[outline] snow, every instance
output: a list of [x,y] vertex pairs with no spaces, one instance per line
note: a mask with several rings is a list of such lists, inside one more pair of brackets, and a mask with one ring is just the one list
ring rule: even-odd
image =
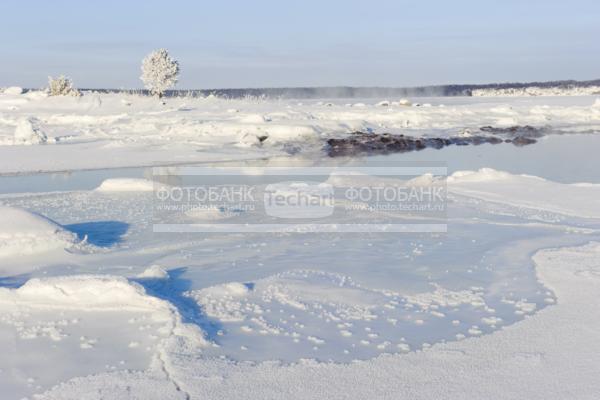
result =
[[154,190],[154,185],[153,181],[144,179],[124,178],[112,178],[104,180],[98,188],[96,188],[96,191],[103,192],[150,192]]
[[[543,399],[594,398],[599,391],[600,346],[595,338],[600,326],[596,297],[600,289],[600,178],[588,171],[565,174],[560,181],[485,167],[466,167],[448,177],[448,215],[435,220],[448,225],[447,233],[373,234],[314,233],[232,234],[153,233],[153,184],[146,171],[104,171],[98,174],[46,174],[46,180],[72,179],[72,185],[61,191],[41,189],[42,175],[0,177],[0,184],[8,188],[0,199],[0,391],[6,399],[128,399],[269,398],[277,399],[362,398]],[[322,161],[323,138],[357,129],[400,132],[415,135],[452,135],[488,125],[525,124],[544,126],[570,140],[569,133],[594,133],[600,126],[600,114],[595,97],[487,99],[442,99],[422,100],[432,107],[416,107],[396,99],[325,100],[313,101],[199,98],[165,99],[166,105],[138,96],[86,93],[80,98],[50,98],[33,91],[22,95],[0,94],[0,142],[12,145],[0,147],[1,174],[50,170],[258,159],[245,165],[259,169],[286,160],[295,165],[314,165]],[[256,217],[232,207],[194,208],[185,213],[199,223],[231,219],[240,224],[268,221],[272,216]],[[292,180],[271,186],[275,191],[304,190],[320,193],[330,185],[394,182],[359,174],[351,176],[333,175],[322,185]],[[23,119],[34,118],[53,145],[12,146],[14,130]],[[428,173],[409,180],[410,185],[430,185],[440,178]],[[510,146],[505,166],[527,153]],[[338,223],[352,222],[354,215],[335,215]],[[169,166],[164,172],[185,173],[186,167]],[[14,179],[24,183],[22,190],[9,191]],[[574,157],[574,167],[590,165]],[[351,161],[368,165],[372,158]],[[405,154],[387,160],[402,161]],[[420,152],[423,161],[432,153]]]
[[136,276],[139,278],[162,279],[166,279],[170,278],[168,273],[165,269],[158,265],[152,265],[141,273]]
[[32,118],[24,118],[18,122],[14,134],[14,144],[23,144],[28,145],[41,144],[45,143],[49,140],[46,135],[40,128],[37,121]]
[[[600,202],[589,200],[600,198],[600,184],[575,183],[571,184],[558,184],[538,177],[525,175],[514,175],[488,168],[484,168],[477,171],[457,171],[448,178],[448,187],[451,192],[499,203],[507,203],[528,209],[542,210],[566,215],[593,218],[600,218]],[[569,196],[556,196],[556,190],[563,190]]]
[[154,297],[147,296],[143,287],[138,284],[128,282],[124,277],[77,275],[75,276],[46,278],[42,279],[31,279],[18,289],[0,289],[0,303],[24,305],[39,308],[72,308],[90,310],[122,309],[139,310],[148,310],[164,312],[170,310],[166,303]]
[[182,385],[179,392],[167,382],[146,386],[151,375],[135,373],[106,374],[76,379],[58,386],[39,398],[46,399],[97,398],[129,398],[129,393],[136,393],[139,398],[158,399],[201,398],[296,398],[300,399],[339,398],[413,398],[417,399],[448,398],[461,399],[484,398],[504,399],[521,398],[535,399],[594,398],[600,387],[596,377],[600,371],[600,346],[591,335],[598,330],[598,311],[593,300],[599,288],[600,268],[597,261],[600,256],[600,243],[592,243],[582,247],[542,250],[534,256],[540,278],[557,293],[559,304],[519,323],[490,335],[485,335],[458,342],[435,345],[423,351],[348,364],[317,363],[308,361],[285,367],[275,363],[262,363],[258,365],[238,365],[222,360],[214,360],[191,367],[190,361],[183,359],[175,363],[181,369],[174,375]]
[[69,232],[55,222],[41,215],[19,208],[4,206],[0,206],[0,258],[37,254],[59,249],[66,249],[72,247],[77,241],[77,237],[74,233]]
[[[406,295],[388,290],[379,290],[360,286],[348,276],[309,270],[293,270],[254,282],[244,284],[233,282],[187,293],[192,298],[205,310],[207,316],[220,323],[226,332],[240,332],[236,335],[224,334],[220,344],[220,351],[235,359],[241,345],[245,346],[244,359],[268,360],[274,349],[287,349],[278,352],[278,359],[297,362],[297,353],[308,354],[319,360],[351,361],[362,358],[369,358],[382,352],[393,352],[407,348],[421,348],[427,340],[432,341],[440,339],[421,329],[416,329],[411,325],[434,325],[436,330],[447,335],[458,333],[463,327],[450,326],[450,320],[445,318],[470,309],[486,309],[486,304],[480,291],[473,290],[453,291],[438,287],[430,292],[424,292],[417,295]],[[403,338],[398,337],[398,332],[402,332]],[[445,321],[433,321],[442,317]]]
[[[19,351],[5,351],[0,366],[0,370],[27,371],[29,378],[19,378],[7,382],[8,377],[0,373],[0,382],[6,395],[12,398],[10,389],[21,393],[25,388],[48,387],[58,380],[68,380],[82,373],[95,374],[105,371],[124,371],[129,367],[139,368],[148,363],[162,369],[168,368],[162,358],[162,353],[168,349],[185,344],[186,348],[199,350],[207,345],[202,333],[195,325],[185,324],[176,308],[168,302],[149,295],[141,285],[118,276],[75,275],[31,279],[17,289],[0,288],[0,344],[6,349],[6,326],[15,328],[18,340],[29,344],[26,349]],[[45,358],[30,366],[26,358],[36,358],[35,351],[40,351],[40,344],[49,341],[54,344],[45,353]],[[65,353],[52,350],[59,346],[69,352]],[[69,360],[72,366],[56,366]],[[97,363],[99,359],[107,362],[106,366]],[[114,327],[118,327],[118,335],[114,335]],[[23,359],[18,356],[19,352],[27,356]],[[144,343],[145,348],[140,348],[140,342]]]
[[10,95],[19,95],[23,93],[23,89],[21,87],[13,86],[14,87],[9,87],[4,89],[2,92],[2,93]]

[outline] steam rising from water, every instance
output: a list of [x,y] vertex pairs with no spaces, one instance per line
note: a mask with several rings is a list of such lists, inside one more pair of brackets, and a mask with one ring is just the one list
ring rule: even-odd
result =
[[[185,96],[196,97],[203,97],[211,95],[227,98],[261,97],[272,98],[292,98],[299,99],[322,98],[377,98],[412,97],[459,96],[471,96],[473,89],[499,89],[537,87],[542,88],[555,88],[578,87],[600,86],[600,79],[588,81],[561,81],[518,83],[466,84],[442,85],[404,88],[380,87],[308,87],[284,88],[256,88],[222,89],[180,90],[167,91],[166,96],[171,97]],[[147,94],[146,90],[93,89],[99,92],[118,92]]]

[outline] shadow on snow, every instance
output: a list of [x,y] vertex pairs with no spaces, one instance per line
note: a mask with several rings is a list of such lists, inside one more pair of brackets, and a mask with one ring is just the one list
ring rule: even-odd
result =
[[87,242],[98,247],[109,247],[122,241],[122,236],[129,230],[129,224],[118,221],[96,221],[94,222],[88,222],[65,225],[62,227],[78,235],[79,240],[84,240],[87,236]]
[[181,315],[183,322],[198,325],[204,332],[207,339],[218,344],[218,332],[223,328],[219,322],[209,319],[204,312],[194,299],[184,296],[184,293],[191,289],[191,280],[182,278],[187,268],[182,267],[174,269],[168,271],[169,275],[169,279],[147,278],[135,278],[131,280],[141,284],[149,294],[162,299],[168,301],[176,307]]

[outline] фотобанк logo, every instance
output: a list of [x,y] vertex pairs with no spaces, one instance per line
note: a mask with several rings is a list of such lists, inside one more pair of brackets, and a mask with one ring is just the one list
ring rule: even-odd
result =
[[332,185],[325,183],[311,182],[305,181],[299,182],[293,181],[291,182],[282,182],[267,185],[264,194],[264,205],[266,214],[273,217],[282,218],[321,218],[331,216],[334,210],[334,189]]

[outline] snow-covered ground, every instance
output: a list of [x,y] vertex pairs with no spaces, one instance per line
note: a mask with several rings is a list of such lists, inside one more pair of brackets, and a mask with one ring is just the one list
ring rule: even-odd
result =
[[0,174],[168,164],[263,158],[301,153],[312,159],[320,155],[326,138],[354,131],[365,131],[400,133],[422,136],[450,136],[478,133],[481,126],[507,127],[515,125],[530,125],[560,132],[588,132],[600,129],[600,103],[595,97],[502,99],[498,98],[426,98],[406,104],[398,99],[387,101],[372,99],[356,100],[268,100],[258,99],[226,100],[213,97],[203,98],[169,98],[163,104],[155,99],[131,95],[87,93],[80,97],[47,97],[43,92],[30,92],[22,95],[0,94]]
[[[600,130],[600,107],[594,97],[491,99],[428,99],[419,107],[369,100],[347,102],[198,99],[167,99],[165,105],[137,96],[87,94],[80,98],[47,98],[34,94],[0,94],[0,173],[5,174],[73,170],[71,187],[54,187],[46,175],[0,177],[0,229],[0,398],[50,399],[351,398],[540,398],[595,398],[599,392],[600,348],[595,339],[600,315],[595,304],[600,285],[600,175],[587,170],[585,182],[576,171],[556,180],[492,169],[480,159],[470,171],[453,172],[448,179],[448,214],[436,222],[448,224],[447,233],[153,233],[153,183],[122,169],[96,176],[78,169],[262,159],[250,164],[263,168],[275,159],[308,166],[324,162],[323,139],[358,129],[432,136],[466,134],[483,126],[530,125],[549,128],[552,133],[594,133]],[[216,209],[194,218],[256,223],[246,213]],[[512,147],[504,161],[508,170],[521,149]],[[584,169],[592,165],[574,156],[572,163]],[[47,139],[27,142],[25,133]],[[168,171],[175,175],[184,169],[172,165]],[[387,160],[403,161],[402,154]],[[340,224],[351,216],[338,216]]]

